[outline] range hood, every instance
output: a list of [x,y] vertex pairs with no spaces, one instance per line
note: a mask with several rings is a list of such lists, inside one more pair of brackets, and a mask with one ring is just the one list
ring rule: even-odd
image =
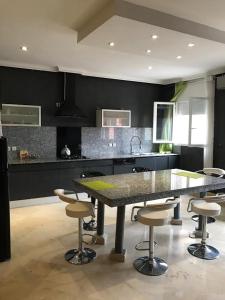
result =
[[63,99],[59,104],[59,106],[56,112],[56,116],[61,117],[67,117],[81,119],[85,119],[86,117],[81,110],[76,104],[76,74],[68,73],[64,73],[63,76]]

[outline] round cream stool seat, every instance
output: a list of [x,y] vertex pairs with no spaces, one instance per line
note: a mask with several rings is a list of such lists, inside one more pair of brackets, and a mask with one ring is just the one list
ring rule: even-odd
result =
[[137,221],[145,225],[152,226],[162,226],[168,224],[168,219],[169,215],[168,210],[162,210],[156,211],[158,210],[153,211],[149,210],[150,209],[146,207],[139,210],[137,214]]
[[92,204],[92,203],[75,202],[74,204],[69,204],[65,207],[66,213],[67,216],[75,218],[82,218],[92,216],[94,216],[94,208]]
[[210,217],[214,217],[220,215],[221,211],[221,207],[219,204],[212,202],[207,202],[204,200],[195,200],[197,201],[193,201],[191,205],[191,210],[199,215]]

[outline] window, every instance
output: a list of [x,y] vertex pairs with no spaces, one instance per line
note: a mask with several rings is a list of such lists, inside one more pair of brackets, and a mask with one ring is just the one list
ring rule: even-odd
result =
[[176,105],[175,128],[174,133],[174,138],[175,144],[182,145],[205,145],[207,140],[207,129],[208,131],[207,124],[207,98],[191,98],[190,100],[177,102]]
[[175,107],[174,103],[168,102],[154,102],[154,106],[153,127],[153,142],[156,143],[172,143],[173,141],[173,134]]

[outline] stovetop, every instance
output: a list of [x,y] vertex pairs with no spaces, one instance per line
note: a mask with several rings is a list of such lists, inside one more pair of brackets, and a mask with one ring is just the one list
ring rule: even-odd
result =
[[82,155],[77,154],[73,154],[69,156],[63,156],[58,159],[70,160],[83,159],[87,159],[87,157]]

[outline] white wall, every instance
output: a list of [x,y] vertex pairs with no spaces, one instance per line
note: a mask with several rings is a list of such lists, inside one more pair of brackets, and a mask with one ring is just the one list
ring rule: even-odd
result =
[[215,82],[212,77],[213,76],[208,76],[207,78],[201,79],[190,81],[189,81],[187,86],[185,90],[181,96],[179,97],[178,101],[190,99],[190,98],[201,97],[207,98],[208,104],[207,106],[208,110],[207,112],[208,116],[208,129],[207,127],[208,134],[207,143],[205,147],[204,156],[204,167],[212,167],[213,165],[213,146],[214,124],[214,109],[215,87]]

